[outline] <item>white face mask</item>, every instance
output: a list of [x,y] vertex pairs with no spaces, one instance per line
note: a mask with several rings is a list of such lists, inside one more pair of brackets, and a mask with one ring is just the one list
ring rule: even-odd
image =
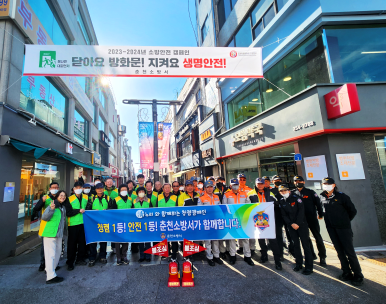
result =
[[52,195],[56,195],[57,194],[59,190],[57,189],[51,189],[50,192]]
[[198,184],[198,186],[196,186],[200,189],[203,189],[203,184]]
[[95,185],[99,184],[101,182],[99,181],[95,181],[94,184]]
[[141,192],[137,195],[141,198],[145,197],[145,193],[143,192]]
[[182,191],[184,190],[184,187],[180,187],[179,190]]
[[334,188],[334,186],[332,185],[327,184],[323,184],[322,187],[323,190],[329,192],[333,190]]
[[129,191],[121,191],[120,194],[122,196],[127,196],[128,192]]
[[282,194],[281,195],[286,199],[289,197],[290,193],[286,192],[288,193]]
[[86,194],[90,193],[91,189],[85,189],[83,190],[85,194]]
[[239,185],[232,185],[232,189],[234,190],[238,190],[239,189]]
[[82,193],[83,189],[76,189],[74,190],[75,194],[79,194],[78,195]]

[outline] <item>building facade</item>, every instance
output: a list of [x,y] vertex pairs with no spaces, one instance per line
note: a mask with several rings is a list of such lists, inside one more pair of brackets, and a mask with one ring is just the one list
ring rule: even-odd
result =
[[[321,193],[320,175],[327,175],[334,178],[339,189],[350,196],[358,210],[358,214],[352,223],[355,237],[354,246],[367,246],[384,244],[386,240],[386,225],[384,221],[386,201],[385,180],[385,127],[380,109],[385,102],[386,80],[386,21],[382,13],[386,8],[385,1],[362,2],[357,1],[305,0],[222,0],[216,1],[202,0],[196,2],[197,24],[200,46],[237,47],[263,47],[264,79],[218,79],[217,84],[220,89],[219,97],[221,101],[223,126],[215,137],[216,157],[228,181],[239,173],[246,173],[248,185],[253,186],[255,177],[279,175],[292,187],[293,178],[297,173],[305,178],[307,187]],[[344,102],[351,103],[356,97],[359,101],[360,111],[344,111]],[[331,116],[330,107],[338,106],[345,115]],[[355,98],[348,94],[347,83],[354,84]],[[326,241],[330,241],[323,223],[322,234]],[[338,89],[332,99],[326,95]]]
[[31,218],[33,207],[42,196],[48,192],[49,184],[54,181],[59,183],[61,189],[70,194],[73,183],[81,176],[85,182],[92,182],[95,176],[112,176],[112,166],[119,167],[121,162],[117,162],[119,141],[117,115],[112,91],[107,79],[80,77],[44,77],[22,76],[24,61],[24,44],[93,45],[98,43],[85,0],[62,1],[54,0],[33,1],[29,0],[10,0],[1,2],[0,21],[0,42],[1,46],[0,59],[0,167],[4,174],[0,178],[1,182],[0,195],[2,202],[0,209],[0,244],[0,259],[20,252],[36,243],[39,221]]

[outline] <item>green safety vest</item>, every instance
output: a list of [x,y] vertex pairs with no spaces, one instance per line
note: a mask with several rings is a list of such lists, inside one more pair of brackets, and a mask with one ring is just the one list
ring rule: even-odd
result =
[[[157,204],[158,194],[156,191],[153,191],[152,194],[150,201],[153,207],[156,207]],[[147,193],[146,194],[147,196]]]
[[117,209],[130,209],[132,207],[133,201],[131,197],[128,197],[128,200],[126,202],[119,196],[115,198],[116,203],[117,207]]
[[[86,207],[88,200],[88,196],[84,194],[82,194],[81,201],[81,203],[79,202],[78,197],[74,194],[69,197],[69,201],[73,209],[86,209]],[[69,226],[73,226],[83,224],[83,214],[80,213],[72,217],[67,217],[68,225]]]
[[170,194],[170,197],[167,203],[166,204],[165,198],[163,193],[158,196],[158,207],[176,207],[177,205],[177,196],[173,194]]
[[134,199],[134,208],[150,208],[150,204],[149,201],[145,201],[145,199],[142,204],[142,206],[139,200],[138,202],[137,199]]
[[128,196],[133,200],[135,200],[138,196],[135,190],[133,190],[131,196]]
[[108,191],[110,190],[105,189],[104,193],[105,195],[111,197],[109,198],[114,199],[119,196],[118,190],[116,187],[115,189]]
[[109,196],[106,195],[102,196],[102,204],[101,204],[97,195],[96,194],[93,198],[92,210],[107,210],[108,208],[108,201],[110,200]]
[[56,237],[61,219],[61,210],[58,208],[56,208],[52,217],[49,221],[47,221],[41,220],[39,232],[38,231],[39,236],[46,237]]
[[48,196],[50,195],[46,195],[47,197],[44,203],[45,203],[42,209],[41,214],[43,214],[46,208],[49,207],[52,201],[52,199]]

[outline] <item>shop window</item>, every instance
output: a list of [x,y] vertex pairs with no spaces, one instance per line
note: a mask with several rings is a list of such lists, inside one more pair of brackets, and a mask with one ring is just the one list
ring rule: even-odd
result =
[[74,122],[75,120],[74,131],[74,140],[87,147],[88,147],[88,143],[89,139],[88,136],[88,121],[76,110],[75,109]]
[[260,113],[263,111],[263,106],[260,94],[259,83],[260,82],[256,81],[241,93],[237,97],[227,104],[228,111],[229,127],[231,128],[239,124]]
[[45,77],[23,76],[21,82],[20,103],[20,107],[33,114],[38,118],[44,121],[61,132],[65,133],[66,129],[65,127],[66,113],[66,97],[56,88],[52,82]]
[[237,178],[238,173],[244,173],[247,179],[246,183],[249,187],[253,188],[255,183],[255,179],[259,177],[258,165],[257,160],[257,154],[253,154],[235,158],[231,158],[226,160],[226,171],[227,181],[233,178]]
[[64,165],[60,163],[46,162],[43,160],[39,160],[39,162],[35,162],[35,159],[28,156],[29,155],[24,155],[22,159],[21,178],[19,200],[19,206],[17,230],[17,241],[20,241],[26,237],[30,236],[32,234],[37,234],[40,224],[39,218],[32,218],[32,211],[34,206],[36,205],[40,198],[49,193],[49,186],[51,182],[58,182],[60,189],[65,189],[64,178]]
[[[49,4],[49,1],[43,0],[39,1],[30,1],[28,2],[34,12],[55,45],[65,45],[69,44],[69,40],[57,15],[54,11]],[[40,39],[41,44],[47,45],[47,41]]]
[[381,171],[383,177],[383,181],[386,189],[386,136],[382,135],[383,136],[375,136],[375,141],[378,154]]
[[330,57],[334,80],[336,82],[365,82],[386,81],[386,25],[363,25],[337,26],[327,26],[325,29]]

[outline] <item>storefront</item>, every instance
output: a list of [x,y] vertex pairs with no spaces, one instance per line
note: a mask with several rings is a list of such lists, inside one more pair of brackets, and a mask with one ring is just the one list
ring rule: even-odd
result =
[[110,172],[111,170],[111,175],[109,175],[113,178],[114,184],[117,188],[119,185],[119,171],[117,167],[113,165],[109,164]]
[[[386,158],[384,133],[386,129],[382,111],[379,111],[379,96],[384,96],[386,92],[386,84],[357,84],[354,92],[340,85],[315,85],[230,129],[216,137],[217,160],[223,164],[227,180],[236,177],[238,173],[246,173],[248,186],[254,186],[255,177],[280,175],[284,181],[291,183],[295,174],[303,175],[307,187],[321,193],[321,179],[327,176],[334,178],[340,190],[350,196],[358,211],[358,215],[352,223],[355,237],[355,246],[381,245],[381,234],[386,230],[382,220],[385,215],[383,209],[379,207],[382,202],[378,193],[386,195],[384,179]],[[331,116],[330,107],[334,108],[337,99],[341,115]],[[322,224],[322,234],[325,240],[330,241],[324,225]],[[339,90],[334,98],[329,98],[327,94],[335,90]],[[359,111],[355,107],[356,99],[361,103]],[[295,154],[301,160],[295,162]]]

